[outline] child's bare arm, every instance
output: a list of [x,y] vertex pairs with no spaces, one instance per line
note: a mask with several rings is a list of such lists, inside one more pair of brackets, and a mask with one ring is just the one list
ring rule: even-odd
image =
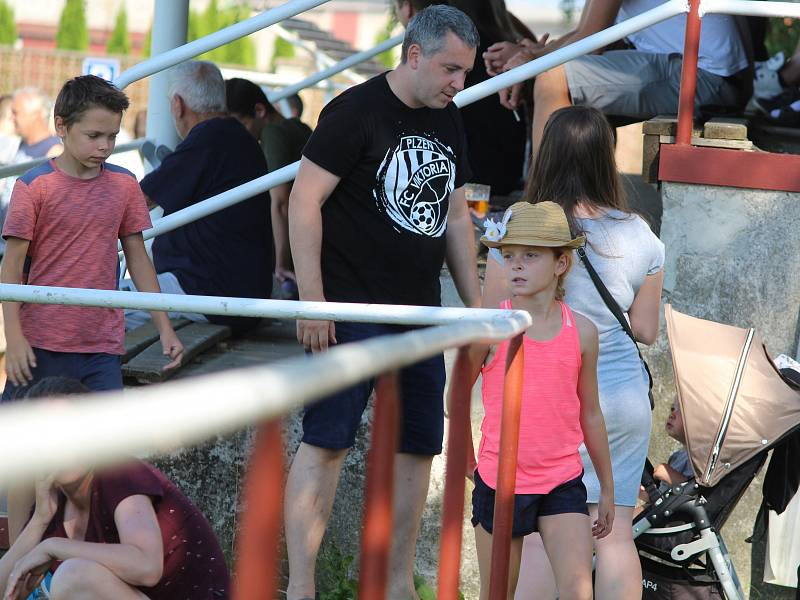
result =
[[661,463],[654,468],[653,477],[658,480],[666,483],[671,486],[682,483],[688,480],[687,477],[666,463]]
[[[141,232],[132,235],[121,237],[121,243],[126,258],[127,266],[137,290],[144,292],[160,293],[160,288],[154,267],[146,251]],[[166,313],[161,311],[151,311],[152,320],[159,332],[163,348],[164,354],[170,357],[171,361],[165,366],[164,370],[172,369],[180,364],[184,349],[182,344],[173,329]]]
[[614,517],[614,487],[607,433],[599,401],[597,377],[598,337],[597,330],[593,323],[581,315],[576,314],[575,318],[579,329],[582,360],[578,384],[578,393],[581,404],[580,420],[585,444],[597,474],[601,488],[599,501],[597,522],[593,526],[593,534],[599,538],[605,537],[611,531]]
[[[32,349],[23,334],[19,314],[21,303],[17,302],[3,302],[2,306],[7,343],[6,358],[6,372],[9,379],[15,386],[23,385],[32,381],[31,367],[36,367],[36,359]],[[0,279],[1,283],[21,284],[23,280],[23,269],[30,242],[21,238],[9,237],[6,243],[6,249],[0,269]]]

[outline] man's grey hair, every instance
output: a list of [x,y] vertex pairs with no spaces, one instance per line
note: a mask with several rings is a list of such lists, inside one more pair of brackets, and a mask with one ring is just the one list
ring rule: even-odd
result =
[[447,33],[451,32],[455,35],[470,48],[477,48],[480,43],[479,34],[474,24],[468,16],[458,9],[447,5],[432,5],[417,13],[409,22],[406,30],[402,47],[402,55],[401,62],[406,63],[408,50],[412,44],[418,44],[424,56],[430,56],[442,50]]
[[17,97],[24,96],[34,100],[41,112],[42,120],[49,121],[52,108],[52,101],[48,95],[38,88],[34,87],[25,87],[15,91],[12,98],[16,99]]
[[176,95],[180,95],[189,109],[201,114],[220,112],[226,112],[226,91],[223,76],[216,65],[207,61],[188,61],[177,65],[170,70],[171,77],[168,96],[171,100]]

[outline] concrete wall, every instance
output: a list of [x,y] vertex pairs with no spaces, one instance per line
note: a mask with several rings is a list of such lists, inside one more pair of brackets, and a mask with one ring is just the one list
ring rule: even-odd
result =
[[[697,317],[744,327],[753,326],[759,331],[773,355],[783,353],[795,356],[797,351],[798,311],[800,307],[800,280],[797,276],[796,256],[800,255],[800,196],[796,194],[706,186],[664,183],[662,187],[663,211],[661,237],[666,246],[664,303],[671,303],[676,310]],[[761,498],[762,473],[751,485],[722,532],[733,558],[734,564],[746,590],[752,585],[749,598],[794,598],[794,591],[761,583],[763,567],[763,543],[753,546],[744,542],[752,533]],[[663,424],[675,394],[671,360],[663,324],[657,344],[645,352],[655,378],[657,403],[650,452],[650,459],[665,460],[675,445],[663,433]]]

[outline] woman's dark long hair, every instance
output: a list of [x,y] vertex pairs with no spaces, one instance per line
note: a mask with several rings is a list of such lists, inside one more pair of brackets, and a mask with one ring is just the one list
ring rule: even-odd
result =
[[469,16],[483,36],[485,35],[492,39],[499,40],[516,41],[522,32],[517,32],[503,0],[399,0],[400,4],[405,1],[409,1],[416,13],[429,6],[436,4],[447,4],[460,10]]
[[533,203],[549,200],[557,203],[564,209],[574,234],[581,233],[576,225],[575,211],[578,204],[601,210],[616,209],[627,213],[631,213],[615,162],[613,133],[605,116],[595,108],[580,106],[572,106],[556,110],[546,123],[538,154],[528,177],[523,199]]
[[516,31],[512,20],[506,8],[504,0],[450,0],[451,5],[461,10],[471,18],[482,35],[491,39],[511,41],[516,41],[520,34]]

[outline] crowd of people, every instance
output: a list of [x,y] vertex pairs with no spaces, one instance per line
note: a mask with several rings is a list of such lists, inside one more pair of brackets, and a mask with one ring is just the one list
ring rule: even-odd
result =
[[[323,109],[314,132],[297,117],[281,115],[258,85],[239,77],[225,81],[215,64],[188,61],[171,69],[170,109],[181,143],[140,181],[128,170],[108,163],[129,100],[114,86],[94,76],[75,77],[63,86],[52,110],[43,94],[29,88],[0,99],[0,163],[54,156],[3,187],[3,283],[269,299],[275,278],[301,300],[440,306],[440,271],[446,262],[464,306],[527,310],[534,322],[525,335],[522,421],[515,491],[509,599],[640,598],[642,577],[631,529],[651,428],[648,383],[635,343],[653,344],[658,331],[665,248],[642,217],[628,206],[615,163],[612,122],[676,112],[685,15],[628,36],[623,45],[585,56],[460,110],[451,101],[459,91],[661,4],[661,0],[588,0],[577,28],[556,40],[536,36],[506,9],[503,0],[393,0],[405,32],[399,66],[342,93]],[[149,464],[134,461],[117,470],[60,472],[9,493],[10,550],[0,561],[0,584],[9,599],[23,599],[43,585],[50,598],[226,598],[229,573],[209,524],[175,486]],[[183,349],[168,317],[227,324],[242,333],[258,325],[253,318],[118,310],[4,302],[7,376],[2,402],[94,391],[121,389],[120,358],[125,328],[153,319],[171,369],[181,364]],[[303,439],[290,467],[285,492],[285,529],[289,571],[288,600],[312,600],[316,595],[315,567],[343,464],[374,387],[371,381],[314,402],[303,412]],[[445,372],[442,354],[401,370],[402,428],[395,461],[394,529],[387,596],[394,599],[416,598],[412,568],[433,458],[443,450]],[[470,370],[481,377],[485,414],[473,479],[472,515],[483,600],[487,595],[506,344],[470,348]],[[732,16],[705,16],[700,47],[697,110],[743,108],[753,85],[748,32]],[[299,160],[296,179],[157,237],[148,256],[141,233],[152,225],[147,207],[161,207],[166,216]],[[308,354],[412,328],[403,326],[299,320],[296,336]],[[465,195],[467,183],[487,184],[498,198],[522,189],[521,199],[488,225],[481,242],[489,249],[483,288],[478,279],[473,221]],[[590,264],[629,320],[630,334],[599,299]],[[119,279],[116,241],[121,240],[130,278]],[[591,559],[593,547],[598,559],[593,584]]]

